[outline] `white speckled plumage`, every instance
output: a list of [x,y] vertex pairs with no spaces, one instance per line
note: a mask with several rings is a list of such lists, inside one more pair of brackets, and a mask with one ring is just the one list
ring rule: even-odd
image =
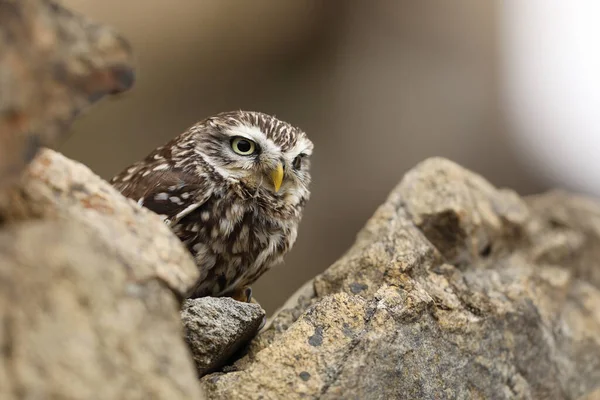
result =
[[[129,167],[112,179],[111,183],[125,195],[157,213],[165,216],[165,221],[184,243],[195,257],[201,276],[190,297],[230,295],[249,286],[273,265],[279,263],[295,242],[304,207],[310,195],[309,157],[314,145],[301,130],[266,114],[256,112],[236,111],[219,114],[198,123],[165,145],[158,148],[143,160]],[[236,137],[254,144],[255,153],[243,155],[234,150]],[[278,165],[283,165],[283,180],[278,191],[272,176]],[[250,145],[243,143],[245,150]]]

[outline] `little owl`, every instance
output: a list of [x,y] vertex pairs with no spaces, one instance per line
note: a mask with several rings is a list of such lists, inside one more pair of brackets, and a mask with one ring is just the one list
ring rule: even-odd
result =
[[190,297],[215,296],[230,296],[239,300],[250,301],[251,293],[250,285],[272,266],[279,263],[295,242],[304,207],[310,195],[309,157],[314,146],[304,132],[271,116],[259,112],[233,111],[219,114],[201,121],[174,139],[150,153],[143,161],[135,163],[113,178],[110,182],[124,195],[160,215],[191,252],[200,271],[200,278],[190,293]]

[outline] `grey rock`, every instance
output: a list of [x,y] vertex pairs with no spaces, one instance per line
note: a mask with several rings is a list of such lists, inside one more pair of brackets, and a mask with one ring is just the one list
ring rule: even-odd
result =
[[187,300],[184,303],[181,315],[185,331],[185,338],[191,350],[199,376],[204,375],[221,367],[230,359],[233,354],[246,344],[257,334],[266,312],[257,304],[240,302],[227,297],[222,298],[205,297]]
[[426,160],[410,171],[360,232],[354,245],[344,256],[312,281],[312,290],[305,287],[251,344],[249,353],[236,363],[237,371],[207,375],[200,380],[209,398],[246,399],[404,399],[428,398],[445,399],[576,399],[597,393],[600,385],[600,290],[598,279],[600,267],[600,203],[563,193],[551,193],[524,199],[509,190],[498,190],[477,175],[449,161],[437,158]]

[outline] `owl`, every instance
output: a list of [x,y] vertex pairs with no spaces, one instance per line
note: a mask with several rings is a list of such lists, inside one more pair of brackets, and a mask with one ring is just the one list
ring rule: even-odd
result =
[[313,150],[313,144],[302,130],[264,113],[244,111],[233,111],[212,116],[196,124],[163,146],[157,148],[142,161],[135,163],[113,178],[110,183],[126,196],[163,217],[165,222],[192,253],[200,273],[200,277],[188,297],[227,296],[244,301],[250,301],[252,292],[250,285],[269,269],[280,262],[296,241],[300,220],[310,195],[309,186],[311,180],[309,160]]

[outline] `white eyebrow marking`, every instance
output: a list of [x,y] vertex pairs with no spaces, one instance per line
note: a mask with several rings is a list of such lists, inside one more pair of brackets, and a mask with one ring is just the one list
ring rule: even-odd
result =
[[311,142],[307,139],[303,137],[296,142],[296,143],[293,147],[289,149],[288,153],[295,156],[302,154],[308,156],[312,155],[312,151],[313,147]]
[[258,141],[261,139],[266,137],[266,134],[259,129],[259,128],[255,126],[251,126],[243,124],[242,124],[231,127],[224,132],[230,136],[242,136],[246,138],[254,141]]

